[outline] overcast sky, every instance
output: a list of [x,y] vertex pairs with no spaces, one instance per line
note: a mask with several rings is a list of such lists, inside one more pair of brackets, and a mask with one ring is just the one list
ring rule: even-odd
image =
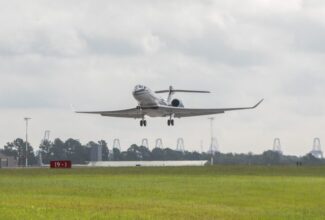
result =
[[206,116],[175,120],[176,127],[167,127],[166,118],[148,118],[148,127],[140,129],[138,120],[110,118],[93,115],[76,115],[70,109],[71,103],[79,110],[112,110],[135,107],[136,103],[131,93],[135,84],[145,84],[153,90],[164,89],[171,85],[179,89],[202,89],[211,90],[213,94],[177,94],[186,107],[233,107],[254,105],[261,97],[266,99],[258,109],[216,115],[215,132],[222,152],[250,152],[259,153],[271,148],[274,137],[280,137],[284,153],[302,155],[311,150],[313,138],[318,137],[325,141],[325,41],[325,0],[308,0],[188,1],[123,1],[58,1],[42,1],[0,1],[0,146],[19,137],[24,137],[24,116],[32,117],[30,124],[30,140],[37,148],[46,129],[51,131],[51,138],[59,137],[64,140],[71,137],[85,143],[91,140],[105,139],[111,146],[114,138],[120,138],[123,150],[133,143],[139,144],[142,138],[148,138],[152,149],[156,138],[162,138],[165,147],[175,147],[177,138],[183,136],[187,150],[200,150],[201,139],[205,150],[209,144],[209,122]]

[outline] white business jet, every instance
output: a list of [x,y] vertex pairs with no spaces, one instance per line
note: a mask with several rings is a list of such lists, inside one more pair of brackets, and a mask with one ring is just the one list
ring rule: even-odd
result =
[[[114,117],[118,117],[140,119],[140,126],[147,126],[147,121],[145,120],[145,116],[156,117],[169,117],[167,122],[168,126],[174,126],[174,118],[178,118],[196,116],[206,115],[217,114],[223,113],[227,111],[239,110],[252,109],[256,108],[263,100],[261,100],[255,105],[251,107],[227,108],[215,108],[211,109],[193,108],[185,108],[181,100],[177,99],[172,99],[173,94],[177,92],[194,93],[211,93],[208,91],[184,90],[173,89],[171,85],[168,90],[162,90],[154,92],[147,87],[142,85],[137,85],[134,89],[133,94],[134,98],[138,101],[138,106],[134,108],[121,110],[111,111],[78,111],[75,113],[79,113],[98,114],[103,116]],[[167,101],[164,99],[157,96],[156,93],[168,93]]]

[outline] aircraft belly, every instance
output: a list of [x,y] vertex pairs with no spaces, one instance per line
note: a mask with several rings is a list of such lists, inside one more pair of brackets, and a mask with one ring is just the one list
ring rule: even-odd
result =
[[143,93],[145,94],[137,95],[136,98],[141,106],[152,106],[157,104],[155,97],[153,97],[149,94],[147,93]]
[[165,116],[164,113],[157,109],[147,109],[145,110],[146,114],[147,115],[151,117],[163,117]]

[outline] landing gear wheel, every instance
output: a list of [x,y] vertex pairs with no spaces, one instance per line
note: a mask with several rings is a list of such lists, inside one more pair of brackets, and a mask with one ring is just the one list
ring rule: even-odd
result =
[[140,119],[140,124],[141,128],[143,126],[145,126],[146,128],[147,124],[146,120],[142,119],[141,121]]
[[167,123],[169,127],[170,126],[174,126],[174,120],[172,119],[168,119]]

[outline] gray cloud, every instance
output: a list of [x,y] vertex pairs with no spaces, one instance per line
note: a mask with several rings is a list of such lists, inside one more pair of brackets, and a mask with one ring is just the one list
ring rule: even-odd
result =
[[299,154],[307,152],[312,137],[318,136],[324,139],[325,105],[321,100],[324,93],[324,47],[322,41],[324,37],[324,5],[322,1],[266,1],[252,0],[243,2],[237,1],[140,1],[136,3],[126,1],[58,1],[0,2],[0,116],[0,122],[5,126],[1,129],[0,144],[16,137],[23,133],[21,118],[27,115],[33,116],[31,139],[37,145],[44,129],[52,130],[54,136],[65,138],[72,136],[83,140],[119,137],[125,145],[137,142],[144,136],[153,141],[158,136],[163,138],[166,145],[173,146],[180,135],[184,137],[188,148],[196,150],[202,138],[207,146],[209,125],[205,117],[180,120],[172,131],[166,125],[165,119],[149,119],[150,129],[134,132],[138,127],[138,122],[131,120],[74,115],[69,109],[69,104],[75,104],[78,109],[97,110],[106,110],[132,107],[136,105],[130,93],[135,84],[142,83],[154,89],[165,89],[170,85],[186,89],[208,89],[214,92],[208,96],[181,94],[176,95],[189,107],[222,107],[254,104],[260,98],[266,98],[265,102],[257,111],[235,112],[217,116],[216,129],[222,151],[259,152],[265,150],[262,146],[269,146],[275,136],[283,138],[285,152]]
[[85,40],[87,44],[87,49],[88,49],[90,53],[97,54],[104,54],[119,56],[133,56],[140,55],[143,51],[142,47],[136,43],[135,42],[131,42],[127,39],[117,38],[118,39],[103,37],[87,37],[86,35]]
[[325,93],[325,89],[324,87],[325,83],[325,79],[324,77],[320,77],[312,73],[307,73],[303,74],[297,74],[290,80],[285,84],[283,85],[284,91],[287,94],[291,96],[295,96],[304,97],[304,96],[311,97],[317,97],[321,98],[322,94],[324,94]]

